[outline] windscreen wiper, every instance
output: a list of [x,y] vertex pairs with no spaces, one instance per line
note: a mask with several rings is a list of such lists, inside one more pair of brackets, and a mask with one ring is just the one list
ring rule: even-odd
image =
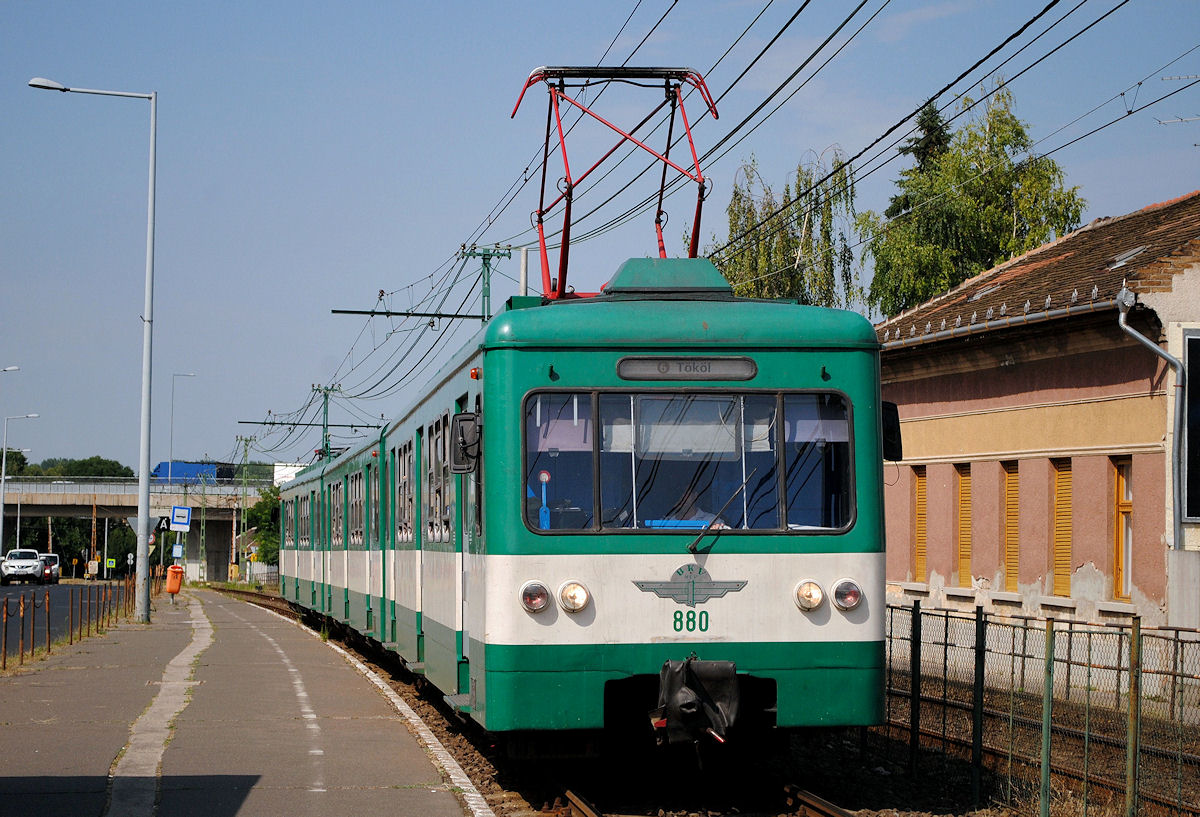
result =
[[722,507],[704,527],[694,540],[693,540],[686,546],[689,553],[696,553],[698,549],[696,545],[712,530],[718,531],[716,535],[725,528],[712,528],[713,524],[719,519],[731,503],[746,487],[749,481],[757,471],[757,467],[754,467],[743,482],[726,501]]

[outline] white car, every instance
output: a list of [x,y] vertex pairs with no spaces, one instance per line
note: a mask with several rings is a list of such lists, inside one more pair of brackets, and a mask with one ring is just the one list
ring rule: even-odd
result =
[[39,553],[35,550],[16,549],[8,552],[0,564],[0,585],[6,585],[14,581],[42,583],[44,566]]

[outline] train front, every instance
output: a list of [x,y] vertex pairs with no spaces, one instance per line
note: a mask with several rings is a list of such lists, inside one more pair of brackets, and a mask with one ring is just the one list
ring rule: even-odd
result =
[[878,723],[882,715],[885,616],[878,346],[869,322],[856,314],[783,302],[737,299],[710,261],[637,259],[626,263],[598,298],[517,308],[495,318],[484,343],[483,492],[486,497],[481,552],[468,560],[466,639],[470,640],[473,715],[490,731],[535,737],[551,730],[599,730],[666,743],[733,742],[764,729]]

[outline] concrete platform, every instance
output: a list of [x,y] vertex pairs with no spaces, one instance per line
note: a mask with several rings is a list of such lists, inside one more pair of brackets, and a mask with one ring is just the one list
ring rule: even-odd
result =
[[374,813],[454,817],[470,813],[454,794],[462,779],[451,782],[388,699],[340,655],[298,626],[253,606],[212,592],[187,590],[176,607],[157,600],[152,625],[125,624],[0,679],[0,816],[202,815],[208,817]]

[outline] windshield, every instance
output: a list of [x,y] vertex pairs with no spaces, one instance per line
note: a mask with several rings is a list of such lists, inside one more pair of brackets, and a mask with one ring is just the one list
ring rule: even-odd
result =
[[848,406],[837,393],[625,393],[553,392],[530,395],[525,409],[526,521],[534,530],[681,530],[710,527],[737,530],[827,530],[847,527],[852,516]]
[[14,550],[9,553],[8,558],[12,560],[36,560],[39,558],[37,551],[19,550]]

